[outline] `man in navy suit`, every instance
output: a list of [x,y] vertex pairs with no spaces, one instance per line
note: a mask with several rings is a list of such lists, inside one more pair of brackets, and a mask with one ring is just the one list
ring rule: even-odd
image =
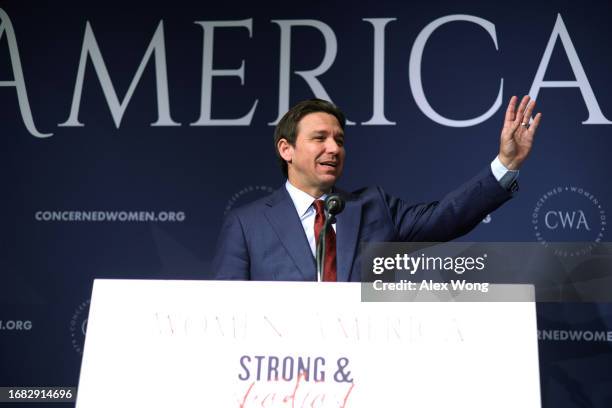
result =
[[283,186],[267,197],[233,211],[227,216],[222,228],[212,267],[218,279],[301,281],[316,281],[315,248],[315,225],[323,215],[315,201],[324,199],[332,192],[345,198],[346,206],[328,233],[333,236],[332,263],[335,275],[330,280],[345,281],[360,281],[359,242],[406,241],[438,242],[452,240],[470,231],[488,214],[512,197],[519,168],[531,150],[533,139],[541,118],[539,112],[529,125],[535,103],[526,95],[516,110],[517,98],[513,96],[508,106],[501,135],[499,154],[491,164],[471,180],[436,202],[412,205],[390,196],[378,187],[368,187],[351,193],[343,191],[335,186],[342,173],[345,158],[344,137],[345,116],[336,106],[326,101],[315,99],[300,102],[289,110],[280,121],[275,131],[274,140],[277,154],[287,181]]

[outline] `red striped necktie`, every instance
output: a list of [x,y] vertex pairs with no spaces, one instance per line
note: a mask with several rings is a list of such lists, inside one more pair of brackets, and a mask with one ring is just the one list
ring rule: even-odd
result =
[[[330,225],[326,234],[325,243],[326,250],[324,262],[324,266],[323,281],[337,281],[336,254],[336,235],[332,226]],[[314,222],[315,242],[318,243],[320,232],[323,227],[325,222],[324,203],[322,200],[315,200],[313,204],[316,211],[315,221]]]

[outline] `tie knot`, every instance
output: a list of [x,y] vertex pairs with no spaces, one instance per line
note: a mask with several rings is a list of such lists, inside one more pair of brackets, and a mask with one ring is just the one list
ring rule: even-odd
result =
[[322,200],[315,200],[313,203],[313,205],[317,214],[320,215],[324,215],[324,201]]

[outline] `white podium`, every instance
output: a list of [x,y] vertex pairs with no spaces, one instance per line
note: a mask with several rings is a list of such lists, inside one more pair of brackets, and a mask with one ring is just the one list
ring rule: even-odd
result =
[[361,302],[359,283],[254,282],[120,280],[96,280],[94,285],[76,404],[77,408],[164,408],[383,407],[497,407],[540,407],[535,303],[531,302],[415,302],[371,303]]

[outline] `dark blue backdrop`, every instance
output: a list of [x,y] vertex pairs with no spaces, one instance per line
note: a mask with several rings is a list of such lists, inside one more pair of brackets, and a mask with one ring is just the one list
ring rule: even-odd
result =
[[[496,154],[504,110],[510,95],[538,91],[538,108],[544,115],[533,154],[520,172],[521,191],[516,197],[464,239],[475,241],[608,241],[605,216],[612,211],[609,156],[612,149],[612,53],[612,7],[607,1],[565,2],[444,2],[419,5],[383,0],[367,5],[341,1],[302,4],[286,2],[94,1],[27,2],[4,0],[0,3],[0,134],[2,138],[0,271],[0,385],[76,385],[93,278],[207,279],[212,275],[209,265],[218,229],[227,210],[262,196],[283,183],[272,148],[273,123],[279,115],[279,106],[316,95],[331,97],[355,124],[347,129],[347,162],[341,186],[347,189],[378,184],[393,194],[415,202],[436,199],[489,164]],[[539,304],[542,391],[545,407],[612,406],[612,308],[606,304]],[[55,217],[90,217],[92,212],[113,212],[120,218],[130,211],[144,211],[143,220],[105,221],[51,220]],[[238,70],[244,60],[243,82],[238,76],[213,76],[209,87],[202,77],[212,57],[212,70]],[[482,117],[496,102],[502,77],[501,106],[479,122],[458,128],[447,122]],[[311,71],[327,57],[327,69],[310,82],[322,86],[314,89],[295,71]],[[251,119],[242,125],[220,125],[212,120],[241,118],[255,106]],[[445,119],[433,119],[417,89],[419,71],[424,95],[432,110]],[[582,337],[573,340],[544,338],[556,330]],[[426,26],[448,19],[425,39]],[[415,61],[418,45],[424,45],[420,69]],[[210,124],[206,123],[206,102],[210,96]],[[577,223],[581,210],[589,228]],[[227,26],[213,28],[211,22],[222,22]],[[151,44],[151,58],[142,62]],[[284,66],[280,58],[290,50]],[[593,333],[607,334],[603,341]]]

